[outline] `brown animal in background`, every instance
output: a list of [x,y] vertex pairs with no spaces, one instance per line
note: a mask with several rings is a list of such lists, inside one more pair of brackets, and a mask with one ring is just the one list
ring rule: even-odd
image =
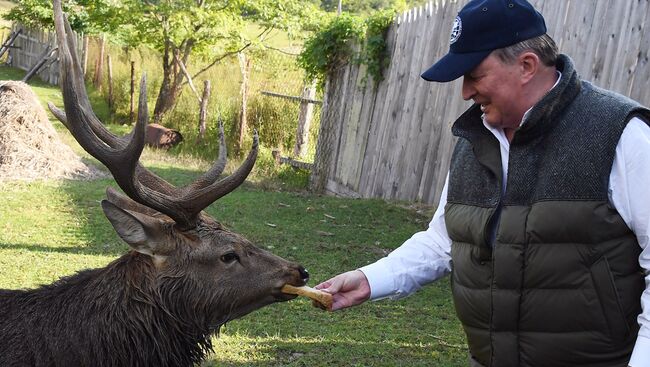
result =
[[176,145],[182,141],[183,137],[179,131],[167,128],[159,124],[151,123],[146,126],[145,137],[145,144],[157,148],[168,149]]
[[33,290],[0,290],[0,366],[117,366],[131,367],[190,366],[203,360],[211,348],[210,338],[224,323],[274,302],[295,298],[280,291],[285,284],[303,286],[309,277],[304,268],[258,248],[241,236],[228,230],[201,210],[234,189],[243,182],[252,168],[257,154],[257,136],[243,165],[231,176],[218,180],[226,161],[224,138],[222,133],[219,159],[209,171],[189,185],[177,189],[139,164],[139,157],[144,145],[144,129],[147,121],[144,77],[141,89],[138,122],[129,140],[116,137],[105,128],[92,112],[77,57],[71,50],[76,50],[70,28],[62,13],[60,0],[54,0],[55,20],[60,52],[65,113],[50,104],[51,111],[65,124],[82,147],[108,167],[127,197],[110,188],[101,204],[105,214],[121,238],[133,249],[104,268],[86,270]]

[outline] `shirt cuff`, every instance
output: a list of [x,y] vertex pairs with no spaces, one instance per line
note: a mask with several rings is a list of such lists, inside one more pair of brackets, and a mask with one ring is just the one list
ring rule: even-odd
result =
[[369,283],[371,292],[370,296],[370,300],[377,300],[387,298],[395,293],[394,286],[394,278],[390,273],[389,269],[384,265],[382,259],[376,262],[358,269],[359,270],[364,273]]
[[650,367],[650,338],[640,335],[637,338],[636,343],[628,366],[635,367]]

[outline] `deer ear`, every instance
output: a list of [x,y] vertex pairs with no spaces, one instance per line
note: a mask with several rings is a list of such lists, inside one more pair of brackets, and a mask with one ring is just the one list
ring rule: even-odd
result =
[[131,248],[141,253],[153,256],[166,253],[169,249],[167,244],[169,241],[164,241],[163,221],[140,213],[127,211],[106,200],[102,200],[101,205],[106,216],[109,220],[117,233]]

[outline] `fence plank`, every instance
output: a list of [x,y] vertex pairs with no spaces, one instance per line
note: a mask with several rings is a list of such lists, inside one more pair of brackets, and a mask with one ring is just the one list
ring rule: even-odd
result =
[[[650,31],[648,31],[650,24],[646,21],[639,32],[641,36],[640,44],[636,59],[638,59],[635,72],[635,76],[630,86],[631,90],[630,95],[637,98],[641,102],[647,105],[650,100],[650,89],[647,85],[647,81],[650,80]],[[648,13],[650,13],[650,6],[647,0],[642,0],[645,4],[646,11],[644,19],[648,19]]]
[[[450,124],[472,103],[461,100],[462,80],[444,84],[423,82],[419,74],[448,51],[449,30],[457,12],[468,0],[452,1],[437,0],[427,3],[424,8],[413,9],[399,15],[391,27],[387,41],[390,52],[390,63],[384,79],[371,91],[358,89],[364,71],[350,69],[346,80],[348,90],[339,92],[335,102],[323,108],[322,115],[335,116],[328,109],[336,109],[337,149],[330,166],[330,188],[341,195],[420,201],[436,205],[446,176],[453,145],[455,140],[450,131]],[[549,34],[556,40],[561,52],[570,54],[580,75],[600,86],[626,94],[646,105],[650,104],[650,88],[646,88],[650,75],[650,32],[646,31],[650,10],[649,0],[626,1],[606,0],[587,1],[579,0],[532,0],[533,5],[545,16]]]

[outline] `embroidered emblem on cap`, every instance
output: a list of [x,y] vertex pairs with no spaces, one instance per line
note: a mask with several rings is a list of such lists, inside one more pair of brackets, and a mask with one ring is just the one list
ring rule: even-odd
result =
[[462,23],[461,19],[458,15],[455,19],[454,24],[453,24],[450,36],[450,44],[454,44],[459,38],[461,34],[462,28]]

